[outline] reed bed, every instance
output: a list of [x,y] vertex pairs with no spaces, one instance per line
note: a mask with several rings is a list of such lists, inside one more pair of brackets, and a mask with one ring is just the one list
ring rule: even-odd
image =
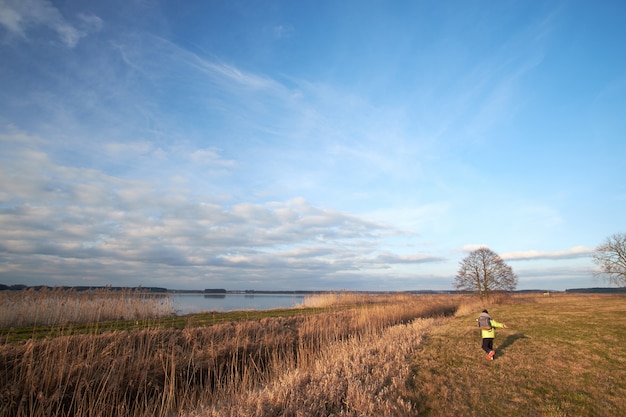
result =
[[167,294],[151,294],[139,289],[131,290],[112,290],[107,288],[82,291],[76,291],[72,289],[52,288],[45,288],[38,290],[31,289],[19,291],[0,291],[0,328],[16,327],[36,325],[61,325],[87,323],[94,323],[110,320],[137,320],[158,318],[171,315],[175,312],[173,306]]
[[413,355],[427,333],[437,319],[416,319],[410,323],[395,325],[364,336],[354,336],[345,341],[334,342],[325,347],[310,366],[291,369],[283,373],[261,389],[229,399],[218,404],[189,412],[186,417],[233,417],[237,416],[260,417],[291,416],[415,416],[416,405],[411,400],[412,390],[406,383],[410,376]]
[[387,303],[391,302],[396,303],[401,302],[402,299],[414,301],[415,296],[408,293],[380,294],[375,294],[365,293],[340,291],[342,292],[331,292],[308,295],[304,297],[301,306],[307,308],[319,308],[339,306],[352,305],[376,304]]
[[[449,298],[402,295],[396,304],[389,298],[354,308],[286,318],[269,318],[258,320],[179,329],[157,327],[138,330],[56,337],[39,340],[31,339],[22,344],[0,345],[0,417],[43,416],[170,416],[180,411],[240,402],[242,397],[275,383],[277,377],[284,375],[299,375],[317,368],[323,374],[324,358],[339,357],[342,348],[349,352],[357,345],[367,346],[370,340],[380,339],[385,330],[396,325],[405,328],[416,318],[454,315],[460,301]],[[387,349],[397,349],[395,339],[391,338]],[[383,347],[374,347],[371,354],[376,357]],[[343,353],[349,357],[357,358],[356,353]]]

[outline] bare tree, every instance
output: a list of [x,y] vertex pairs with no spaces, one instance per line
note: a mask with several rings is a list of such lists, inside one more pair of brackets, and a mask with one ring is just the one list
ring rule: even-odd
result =
[[600,266],[600,271],[593,274],[597,277],[602,277],[607,279],[609,283],[619,286],[626,286],[626,233],[618,233],[607,238],[604,243],[597,247],[593,255],[594,263]]
[[509,291],[515,290],[518,278],[511,268],[494,252],[488,248],[483,247],[473,251],[465,258],[460,263],[460,268],[455,279],[455,288],[458,290],[474,290],[480,294],[481,298],[488,296],[491,292],[496,290]]

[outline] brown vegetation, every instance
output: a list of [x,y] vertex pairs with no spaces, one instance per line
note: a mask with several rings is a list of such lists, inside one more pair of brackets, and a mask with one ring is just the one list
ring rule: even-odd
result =
[[0,346],[0,416],[165,416],[183,409],[192,409],[200,405],[232,403],[237,396],[270,384],[277,376],[292,370],[319,366],[319,356],[327,347],[378,335],[387,327],[408,322],[416,317],[451,314],[456,310],[455,301],[445,298],[402,295],[399,303],[388,297],[350,309],[288,318],[276,318],[180,329],[155,328],[47,338],[42,340],[31,339],[22,344],[7,344]]
[[[578,295],[499,295],[486,301],[470,296],[435,296],[342,294],[321,296],[308,302],[316,309],[293,310],[295,315],[198,326],[201,317],[189,318],[187,328],[167,328],[155,323],[143,329],[54,337],[0,345],[0,416],[195,416],[200,417],[247,416],[486,416],[618,416],[626,407],[626,327],[626,297]],[[499,329],[496,339],[496,361],[485,361],[475,317],[486,306],[497,320],[507,323],[510,329]]]
[[167,295],[159,294],[149,294],[139,290],[126,290],[116,291],[108,289],[99,289],[83,291],[76,291],[72,289],[52,288],[44,288],[40,290],[31,289],[20,291],[0,291],[0,328],[17,327],[35,325],[63,325],[73,323],[94,323],[107,320],[136,320],[157,318],[173,314],[174,309]]
[[418,319],[407,324],[399,324],[368,335],[331,343],[322,350],[315,361],[306,366],[288,369],[259,390],[232,397],[192,412],[187,416],[206,417],[244,416],[251,417],[292,416],[415,416],[416,405],[408,399],[406,382],[411,372],[411,359],[429,329],[436,323],[436,319]]

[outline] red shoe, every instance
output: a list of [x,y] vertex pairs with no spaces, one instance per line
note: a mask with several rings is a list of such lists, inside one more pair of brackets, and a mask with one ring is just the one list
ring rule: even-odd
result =
[[495,351],[493,350],[488,353],[490,354],[487,354],[487,359],[489,360],[493,360],[495,355]]

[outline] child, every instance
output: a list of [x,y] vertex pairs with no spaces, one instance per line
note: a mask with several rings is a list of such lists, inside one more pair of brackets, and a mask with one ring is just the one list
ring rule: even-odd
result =
[[493,348],[493,342],[495,335],[495,328],[507,328],[507,326],[492,319],[487,310],[485,308],[480,315],[478,320],[481,324],[481,317],[485,318],[490,325],[481,327],[482,343],[482,348],[487,354],[487,360],[493,360],[495,355],[495,351]]

